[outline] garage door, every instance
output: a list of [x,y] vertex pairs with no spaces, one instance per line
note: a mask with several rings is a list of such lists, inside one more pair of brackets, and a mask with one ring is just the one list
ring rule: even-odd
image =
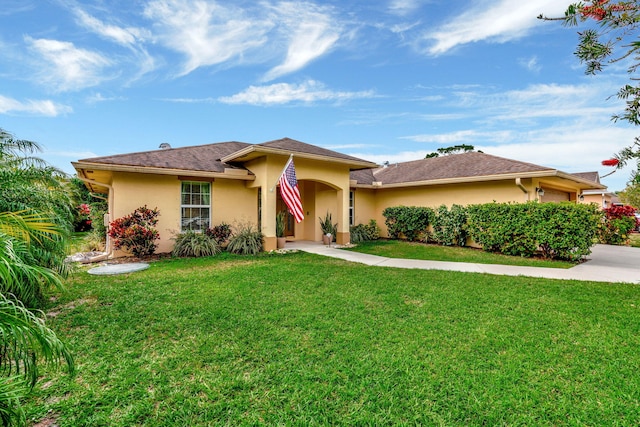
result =
[[570,193],[551,189],[543,188],[545,194],[541,198],[541,202],[555,202],[570,201]]

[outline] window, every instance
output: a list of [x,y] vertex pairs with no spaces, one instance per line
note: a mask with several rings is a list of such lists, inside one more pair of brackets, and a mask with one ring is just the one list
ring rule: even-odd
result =
[[349,225],[352,226],[354,225],[355,216],[354,215],[355,195],[355,191],[350,191],[349,196]]
[[188,230],[201,231],[205,230],[210,227],[210,206],[211,202],[210,191],[210,183],[206,182],[182,182],[181,199],[181,229],[183,232]]

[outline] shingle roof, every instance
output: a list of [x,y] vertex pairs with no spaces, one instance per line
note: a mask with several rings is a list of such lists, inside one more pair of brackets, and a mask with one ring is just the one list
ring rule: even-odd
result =
[[356,180],[358,184],[371,185],[375,179],[373,173],[374,169],[366,169],[362,170],[352,171],[350,174],[350,180]]
[[529,163],[504,158],[477,152],[464,153],[393,164],[383,168],[379,168],[373,171],[374,180],[387,184],[405,183],[445,179],[475,177],[546,171],[554,171],[554,169]]
[[288,138],[284,138],[255,145],[260,147],[273,148],[293,152],[303,153],[339,159],[351,161],[362,162],[365,160],[327,149]]
[[579,178],[595,182],[596,183],[600,183],[599,173],[597,172],[581,172],[571,174]]
[[225,168],[237,168],[237,166],[222,163],[219,159],[252,144],[234,141],[196,146],[162,149],[150,151],[83,159],[79,162],[85,162],[115,165],[150,167],[198,171],[224,172]]

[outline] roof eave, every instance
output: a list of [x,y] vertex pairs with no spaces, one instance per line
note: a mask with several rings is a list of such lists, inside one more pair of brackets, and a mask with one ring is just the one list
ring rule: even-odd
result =
[[[250,146],[219,159],[224,163],[250,160],[254,158],[269,154],[287,156],[292,154],[296,157],[308,159],[312,160],[329,161],[342,164],[349,166],[351,170],[356,170],[376,168],[379,166],[375,163],[367,161],[357,161],[328,156],[313,154],[290,150],[254,145],[255,146]],[[252,156],[250,155],[254,153],[258,155]]]
[[170,168],[166,168],[142,166],[118,165],[88,162],[72,162],[73,167],[78,171],[91,169],[104,171],[137,173],[180,176],[180,175],[209,178],[215,178],[234,179],[250,181],[255,180],[255,176],[243,169],[225,168],[224,172],[201,171],[195,170]]

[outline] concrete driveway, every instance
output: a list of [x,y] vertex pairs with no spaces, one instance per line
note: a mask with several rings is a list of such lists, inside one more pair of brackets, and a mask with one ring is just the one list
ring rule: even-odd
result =
[[569,269],[511,266],[503,265],[429,261],[388,258],[343,250],[333,246],[329,247],[317,242],[300,241],[302,242],[287,242],[286,249],[296,249],[325,256],[333,257],[374,266],[381,266],[403,268],[431,269],[518,276],[525,276],[558,279],[620,283],[640,283],[640,248],[604,245],[595,245],[586,261]]

